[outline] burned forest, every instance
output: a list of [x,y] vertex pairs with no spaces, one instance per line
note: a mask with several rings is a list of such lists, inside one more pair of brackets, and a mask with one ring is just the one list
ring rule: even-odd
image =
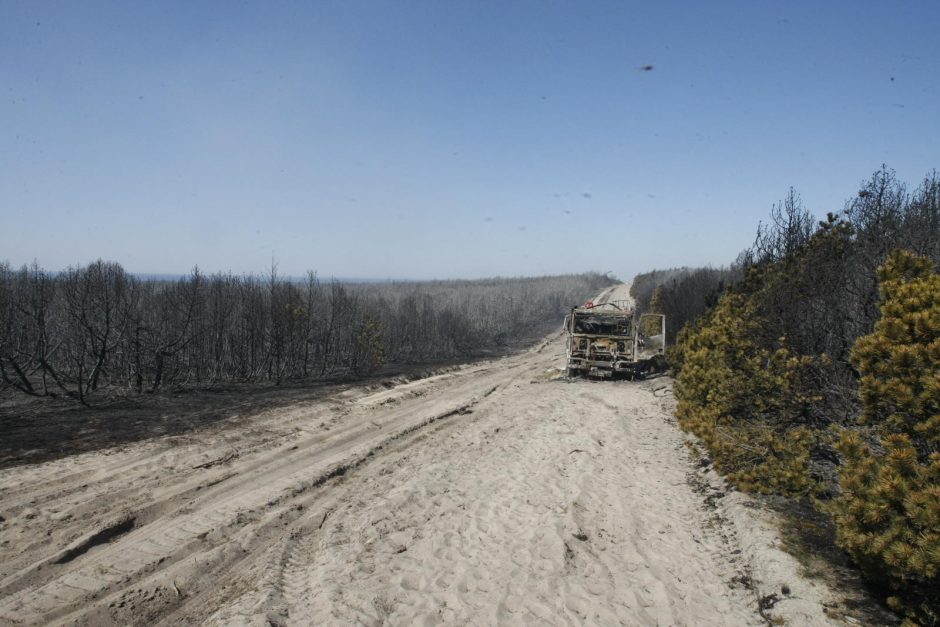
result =
[[274,383],[360,377],[374,373],[391,364],[418,364],[496,354],[535,339],[557,325],[567,309],[612,281],[599,273],[533,278],[381,283],[368,284],[321,280],[311,271],[303,281],[279,276],[275,267],[266,276],[222,274],[205,275],[197,269],[176,281],[141,279],[125,271],[119,263],[100,261],[54,273],[34,264],[16,269],[0,263],[0,392],[4,397],[65,398],[87,405],[112,396],[155,394],[168,389],[203,388],[226,383]]

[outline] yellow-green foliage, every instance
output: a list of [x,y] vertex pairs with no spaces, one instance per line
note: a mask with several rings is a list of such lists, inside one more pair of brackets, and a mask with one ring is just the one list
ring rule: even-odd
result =
[[756,344],[762,322],[753,297],[739,293],[725,293],[714,309],[680,333],[677,358],[681,365],[677,386],[677,416],[681,427],[699,437],[710,452],[717,468],[741,489],[769,493],[799,494],[810,492],[815,485],[806,470],[815,437],[814,432],[800,425],[808,404],[816,400],[803,392],[802,378],[811,358],[794,356],[782,345],[772,350]]
[[366,314],[356,339],[359,358],[356,362],[356,370],[360,373],[368,373],[373,372],[385,364],[383,333],[382,324],[371,314]]
[[[833,507],[840,545],[872,572],[890,578],[902,598],[909,587],[940,591],[940,278],[930,261],[905,251],[897,251],[880,270],[882,315],[872,334],[859,339],[852,353],[853,361],[861,373],[860,394],[865,407],[860,421],[869,427],[875,442],[867,443],[856,430],[843,433],[839,448],[844,460],[839,477],[843,493]],[[928,621],[940,619],[933,611],[926,614]],[[894,605],[911,606],[895,598]],[[921,604],[919,616],[923,619],[925,610]]]

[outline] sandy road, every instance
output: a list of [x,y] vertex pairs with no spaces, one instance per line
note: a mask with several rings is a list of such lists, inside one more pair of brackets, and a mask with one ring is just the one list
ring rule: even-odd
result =
[[[668,411],[669,380],[617,383],[563,380],[563,336],[555,335],[526,353],[399,385],[354,388],[309,404],[263,413],[236,427],[222,424],[191,434],[4,471],[0,476],[0,623],[52,624],[441,624],[765,624],[758,612],[754,559],[765,562],[772,542],[746,507],[722,512],[714,506],[716,488],[696,470]],[[783,575],[802,601],[790,603],[804,622],[825,622],[811,583],[801,583],[785,566],[766,576],[765,589]],[[622,299],[622,288],[598,298]]]

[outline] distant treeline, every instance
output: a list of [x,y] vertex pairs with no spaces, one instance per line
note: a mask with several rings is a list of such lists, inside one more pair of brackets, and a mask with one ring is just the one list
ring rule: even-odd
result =
[[839,544],[881,588],[890,605],[920,624],[940,623],[940,273],[940,178],[934,171],[912,190],[884,167],[865,182],[843,210],[817,223],[793,190],[772,210],[770,223],[759,225],[755,243],[727,270],[683,270],[657,281],[657,274],[640,277],[653,309],[672,311],[677,305],[694,316],[676,315],[685,325],[671,354],[678,377],[676,389],[679,425],[699,437],[717,466],[740,489],[808,498],[834,522]]
[[197,270],[177,281],[146,280],[129,275],[118,263],[99,261],[62,272],[48,272],[35,264],[17,269],[0,262],[0,392],[65,397],[86,403],[100,394],[154,393],[168,387],[203,386],[231,382],[271,382],[369,374],[387,363],[420,363],[467,356],[523,338],[531,339],[552,324],[559,324],[563,313],[612,281],[597,273],[552,277],[370,284],[322,283],[312,271],[304,283],[280,277],[274,267],[266,276],[205,275]]

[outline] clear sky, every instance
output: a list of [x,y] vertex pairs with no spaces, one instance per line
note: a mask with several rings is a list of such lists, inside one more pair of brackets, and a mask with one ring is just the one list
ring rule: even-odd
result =
[[282,272],[377,278],[473,277],[611,270],[623,278],[656,267],[728,263],[751,242],[757,224],[792,184],[815,214],[838,209],[883,162],[912,184],[940,163],[940,1],[684,2],[309,1],[301,2],[52,2],[0,0],[0,257],[18,265],[35,259],[50,270],[105,257],[134,272],[185,273],[195,264],[207,271],[261,272],[276,258]]

